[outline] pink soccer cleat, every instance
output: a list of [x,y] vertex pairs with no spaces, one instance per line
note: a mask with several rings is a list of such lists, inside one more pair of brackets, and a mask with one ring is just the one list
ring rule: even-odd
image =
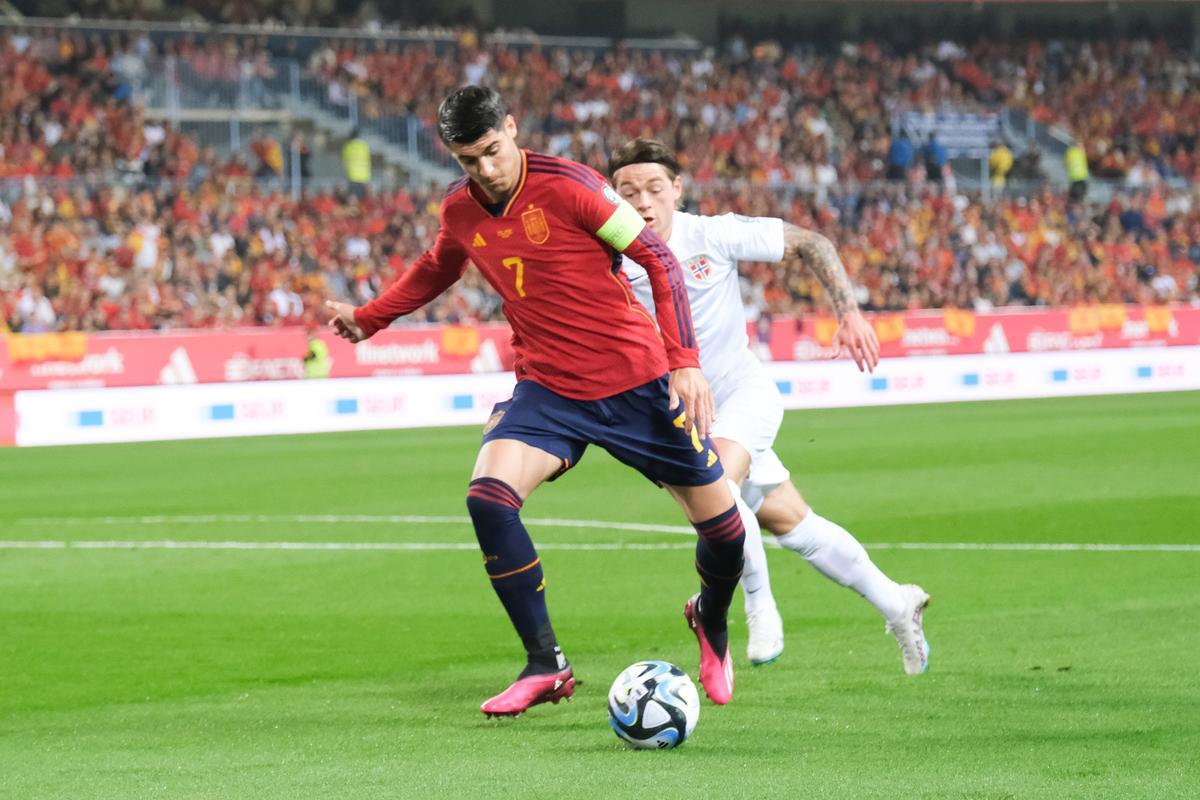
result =
[[698,594],[688,600],[684,609],[684,616],[689,626],[696,635],[700,646],[700,658],[699,679],[706,693],[712,702],[719,705],[727,704],[732,697],[734,678],[732,661],[727,643],[721,657],[718,657],[703,631],[696,610],[699,598]]
[[533,675],[518,679],[502,693],[489,699],[481,705],[480,709],[488,718],[497,717],[513,717],[518,716],[534,705],[549,702],[556,704],[563,699],[568,699],[573,695],[576,683],[569,665],[566,669],[553,673]]

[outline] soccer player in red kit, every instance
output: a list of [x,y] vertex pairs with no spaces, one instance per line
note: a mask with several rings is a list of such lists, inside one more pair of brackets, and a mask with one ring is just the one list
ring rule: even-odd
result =
[[[469,85],[448,96],[438,109],[438,131],[466,174],[450,186],[440,208],[440,231],[432,248],[379,297],[359,308],[331,301],[331,327],[350,342],[364,339],[435,298],[460,278],[470,259],[501,296],[512,331],[518,382],[511,399],[497,405],[488,423],[468,491],[467,504],[491,582],[525,648],[528,660],[515,683],[480,707],[489,716],[514,716],[537,704],[572,696],[576,682],[549,623],[542,566],[518,512],[531,492],[576,464],[589,444],[596,444],[672,493],[698,533],[696,563],[701,591],[686,602],[683,614],[700,643],[700,681],[714,703],[728,703],[734,686],[726,626],[727,609],[741,573],[744,528],[708,433],[713,417],[712,394],[700,371],[694,332],[680,266],[668,248],[598,172],[576,163],[519,149],[516,124],[495,90]],[[634,298],[621,272],[622,252],[645,268],[653,287],[658,325]]]

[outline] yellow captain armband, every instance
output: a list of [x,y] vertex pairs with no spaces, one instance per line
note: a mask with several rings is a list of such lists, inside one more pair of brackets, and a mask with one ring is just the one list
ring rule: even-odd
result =
[[[637,237],[645,227],[645,222],[631,204],[621,198],[617,198],[616,207],[612,214],[600,229],[596,232],[596,236],[617,250],[623,252]],[[616,198],[615,192],[611,194]]]

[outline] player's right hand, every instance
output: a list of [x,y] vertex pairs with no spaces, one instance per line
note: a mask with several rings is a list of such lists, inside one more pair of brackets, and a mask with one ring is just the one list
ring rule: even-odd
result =
[[328,322],[329,327],[333,329],[338,336],[352,343],[359,342],[366,338],[362,329],[356,322],[354,314],[356,307],[351,304],[327,300],[324,305],[333,312],[334,316]]
[[715,404],[710,386],[699,368],[686,367],[675,369],[669,373],[669,403],[672,410],[678,408],[681,403],[686,416],[686,430],[690,432],[694,427],[700,437],[704,438],[709,435],[715,416]]

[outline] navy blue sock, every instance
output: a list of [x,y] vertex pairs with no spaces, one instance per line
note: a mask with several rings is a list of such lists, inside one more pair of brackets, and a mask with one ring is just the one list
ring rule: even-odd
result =
[[471,482],[467,498],[467,505],[484,558],[485,566],[493,587],[523,643],[528,656],[528,665],[522,675],[555,671],[565,666],[549,618],[545,597],[545,583],[541,563],[526,529],[520,519],[519,512],[523,502],[517,492],[504,482],[493,478],[481,478]]
[[745,531],[738,509],[735,504],[727,511],[709,520],[693,523],[698,535],[696,550],[696,567],[701,579],[700,601],[697,613],[716,652],[720,655],[727,640],[727,612],[742,572]]

